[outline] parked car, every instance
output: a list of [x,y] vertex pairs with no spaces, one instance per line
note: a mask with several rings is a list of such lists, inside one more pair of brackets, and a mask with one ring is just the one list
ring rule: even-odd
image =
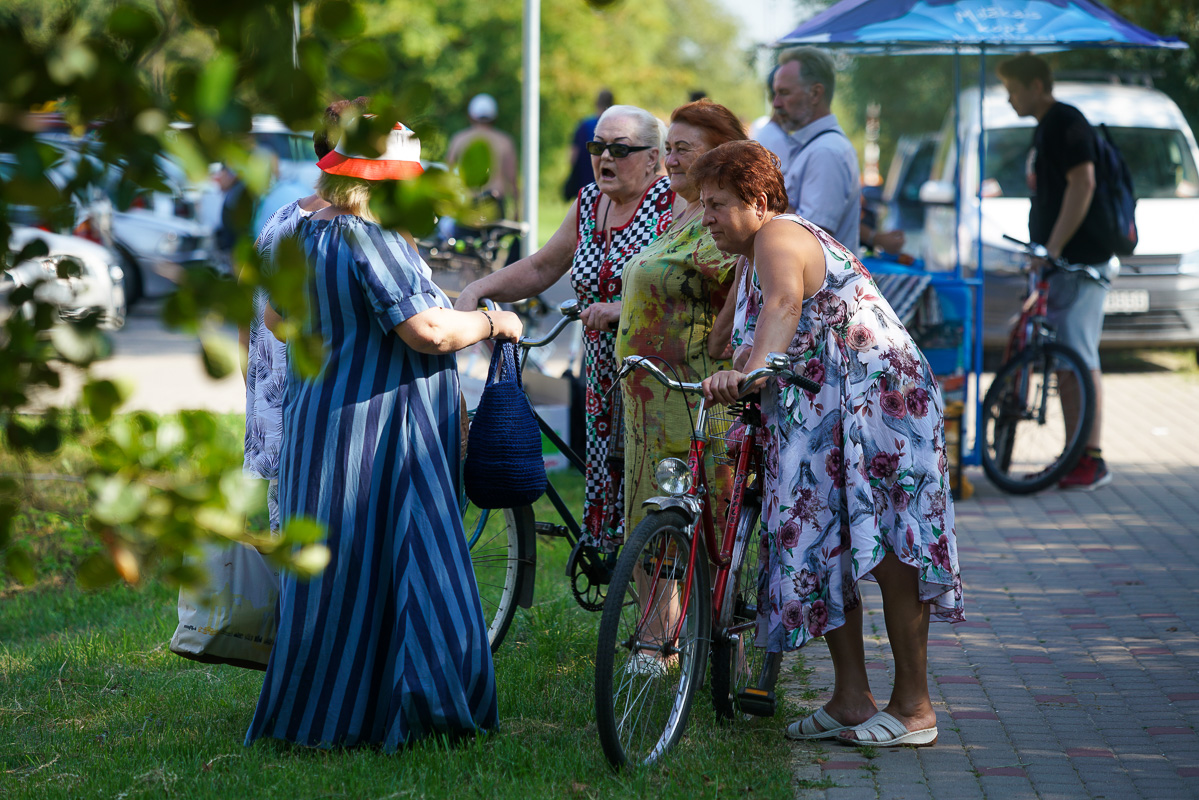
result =
[[[159,298],[175,291],[184,271],[217,268],[213,258],[211,231],[197,220],[194,199],[189,192],[182,169],[164,156],[157,163],[164,190],[131,187],[125,182],[120,164],[104,164],[91,152],[89,142],[80,140],[67,146],[57,142],[62,157],[46,171],[59,190],[65,189],[76,175],[82,160],[87,158],[101,179],[97,184],[73,197],[79,209],[78,233],[111,249],[117,257],[125,275],[126,296],[130,306],[142,298]],[[121,209],[118,197],[129,202]]]
[[[125,324],[126,308],[122,270],[112,252],[100,245],[77,236],[59,234],[20,224],[14,226],[8,245],[10,252],[17,253],[38,238],[44,241],[49,251],[46,255],[23,261],[0,273],[0,322],[16,312],[32,314],[32,304],[24,304],[18,309],[11,306],[9,299],[12,290],[22,286],[35,286],[34,295],[36,299],[56,305],[63,319],[79,319],[96,316],[102,329],[117,330]],[[67,261],[74,262],[74,266],[66,266]]]
[[[1122,268],[1108,295],[1101,348],[1199,347],[1199,212],[1199,152],[1194,135],[1178,106],[1160,91],[1141,86],[1061,81],[1054,84],[1054,98],[1077,107],[1093,125],[1105,124],[1132,170],[1138,201],[1136,217],[1140,241],[1133,255],[1120,259]],[[983,346],[1001,348],[1019,309],[1024,280],[1019,271],[1025,258],[1003,235],[1028,239],[1029,190],[1025,175],[1035,119],[1018,117],[1008,103],[1006,91],[998,86],[986,88],[983,111],[986,122],[986,161],[982,189],[982,236],[984,287]],[[978,260],[979,224],[979,99],[977,87],[961,94],[959,131],[963,144],[961,176],[956,176],[957,154],[952,111],[941,132],[930,180],[921,188],[920,197],[927,207],[923,256],[929,270],[952,270],[958,247],[965,274],[974,275]],[[954,209],[955,183],[961,190],[961,219],[958,227]]]
[[937,134],[930,133],[918,136],[903,136],[898,140],[883,186],[868,193],[868,186],[862,190],[874,208],[880,222],[879,231],[902,230],[905,235],[904,252],[919,254],[922,250],[925,207],[920,198],[920,189],[929,178],[937,145]]
[[[12,230],[7,246],[10,253],[17,254],[36,239],[44,241],[48,249],[48,254],[15,264],[0,275],[0,319],[5,319],[16,310],[9,304],[9,295],[16,287],[37,285],[36,298],[56,304],[63,318],[76,319],[88,316],[98,316],[102,328],[117,329],[124,325],[126,313],[124,274],[114,253],[106,247],[70,233],[76,217],[76,210],[68,199],[61,197],[49,174],[39,173],[31,179],[18,175],[17,158],[7,154],[0,154],[0,176],[6,181],[21,180],[20,193],[29,199],[29,204],[8,204],[5,209],[6,219]],[[32,313],[32,306],[22,306],[21,312]],[[74,261],[74,266],[65,265],[65,261]]]

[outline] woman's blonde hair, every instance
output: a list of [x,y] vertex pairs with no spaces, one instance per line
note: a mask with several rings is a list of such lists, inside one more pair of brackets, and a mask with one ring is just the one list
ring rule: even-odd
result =
[[320,197],[332,205],[371,222],[379,223],[370,209],[370,202],[372,190],[372,182],[357,178],[322,172],[317,181],[316,190]]

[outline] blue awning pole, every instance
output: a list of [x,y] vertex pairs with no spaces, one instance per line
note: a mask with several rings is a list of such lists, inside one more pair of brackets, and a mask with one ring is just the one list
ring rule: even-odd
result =
[[977,220],[976,305],[974,318],[973,367],[971,371],[975,396],[974,411],[973,438],[969,461],[973,463],[981,463],[981,450],[985,433],[983,429],[981,379],[983,354],[984,308],[984,291],[985,283],[983,229],[983,182],[986,170],[987,134],[985,117],[986,51],[984,46],[980,46],[978,87],[979,95],[979,131],[978,154]]
[[954,121],[953,131],[954,139],[955,168],[953,179],[957,187],[954,193],[955,226],[953,238],[954,270],[955,279],[961,280],[963,272],[960,242],[961,218],[961,188],[963,184],[962,167],[962,126],[960,97],[961,89],[961,81],[960,50],[955,47],[953,59],[953,75],[954,89],[953,93]]

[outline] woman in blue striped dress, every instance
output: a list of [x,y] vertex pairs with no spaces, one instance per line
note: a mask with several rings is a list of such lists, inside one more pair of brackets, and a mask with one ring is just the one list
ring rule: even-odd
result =
[[[434,733],[456,738],[496,728],[498,715],[494,674],[486,629],[459,514],[460,405],[454,351],[486,338],[518,338],[520,319],[508,312],[457,312],[431,280],[429,270],[408,240],[372,222],[369,209],[370,181],[404,179],[420,174],[419,144],[409,128],[396,124],[382,157],[368,158],[347,154],[341,145],[322,160],[318,193],[332,205],[303,222],[297,234],[310,266],[304,330],[324,339],[324,362],[317,377],[289,376],[284,404],[279,501],[283,522],[305,516],[325,525],[331,561],[318,576],[306,582],[287,575],[281,585],[279,630],[246,744],[264,736],[320,748],[378,743],[388,751]],[[277,326],[279,317],[270,310],[267,325]]]

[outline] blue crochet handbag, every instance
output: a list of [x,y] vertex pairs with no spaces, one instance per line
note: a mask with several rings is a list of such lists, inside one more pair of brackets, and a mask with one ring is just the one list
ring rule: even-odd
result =
[[486,383],[469,430],[464,468],[464,487],[467,498],[479,508],[487,509],[519,507],[530,504],[544,493],[547,481],[542,452],[541,434],[530,403],[523,390],[521,375],[516,362],[516,344],[512,342],[496,342]]

